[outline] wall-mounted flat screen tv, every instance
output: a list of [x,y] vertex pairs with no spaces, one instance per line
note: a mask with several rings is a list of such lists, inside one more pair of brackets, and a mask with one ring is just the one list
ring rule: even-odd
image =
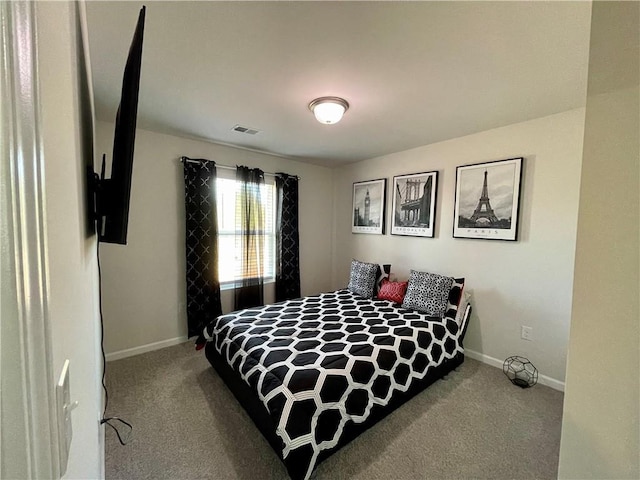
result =
[[127,244],[127,234],[136,127],[139,90],[142,56],[142,50],[146,8],[143,6],[140,11],[124,71],[120,104],[116,115],[111,174],[109,179],[105,178],[105,165],[106,159],[103,154],[101,176],[96,182],[96,205],[97,227],[100,242]]

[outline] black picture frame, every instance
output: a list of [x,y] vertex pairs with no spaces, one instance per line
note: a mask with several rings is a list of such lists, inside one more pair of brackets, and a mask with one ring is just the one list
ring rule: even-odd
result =
[[386,190],[387,178],[356,182],[353,183],[352,222],[352,233],[378,234],[380,235],[384,234],[385,227],[386,207]]
[[453,234],[453,238],[465,238],[491,240],[517,241],[522,178],[524,163],[524,157],[518,157],[501,160],[458,166],[456,170],[456,179]]
[[436,203],[438,180],[438,171],[432,171],[393,176],[391,232],[392,235],[411,236],[427,238],[433,238],[435,234]]

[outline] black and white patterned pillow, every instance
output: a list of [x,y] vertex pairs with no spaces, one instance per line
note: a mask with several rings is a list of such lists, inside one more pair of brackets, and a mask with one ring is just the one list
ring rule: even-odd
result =
[[378,264],[361,262],[356,260],[352,260],[351,265],[350,279],[348,289],[352,292],[366,298],[372,298],[375,292]]
[[449,318],[455,320],[461,303],[464,286],[465,278],[454,278],[451,288],[448,295],[448,299],[447,306],[445,312],[444,317]]
[[384,280],[390,280],[390,276],[391,266],[390,264],[379,264],[377,267],[375,289],[374,296],[377,297],[381,287]]
[[411,273],[406,294],[403,302],[402,307],[421,311],[433,316],[442,318],[446,310],[448,301],[449,292],[453,283],[453,278],[430,273],[411,270]]

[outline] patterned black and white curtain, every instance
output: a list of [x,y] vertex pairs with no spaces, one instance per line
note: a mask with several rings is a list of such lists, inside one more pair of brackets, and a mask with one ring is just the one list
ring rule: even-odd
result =
[[276,268],[275,301],[277,302],[300,297],[299,241],[298,215],[298,177],[278,172],[275,179],[276,185]]
[[218,244],[216,198],[216,171],[215,162],[204,160],[194,160],[183,157],[185,189],[186,232],[186,305],[189,337],[199,335],[207,324],[222,313],[218,272]]
[[265,223],[264,200],[264,172],[258,168],[253,169],[243,166],[238,166],[236,172],[236,249],[240,260],[239,264],[240,270],[237,274],[235,285],[235,310],[264,305],[264,273]]

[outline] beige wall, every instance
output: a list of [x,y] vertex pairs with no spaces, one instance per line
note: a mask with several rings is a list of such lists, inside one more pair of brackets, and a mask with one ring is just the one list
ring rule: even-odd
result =
[[[268,172],[282,171],[300,176],[300,258],[302,295],[309,295],[330,289],[330,269],[332,210],[331,206],[332,174],[330,169],[275,156],[194,140],[142,130],[137,130],[128,235],[128,244],[124,246],[105,244],[101,245],[103,276],[103,297],[106,352],[111,353],[137,348],[132,353],[139,352],[141,347],[158,342],[170,342],[186,336],[185,304],[184,187],[182,166],[177,160],[182,155],[213,160],[220,164],[258,167]],[[113,135],[113,124],[97,122],[97,152],[106,152],[110,161]],[[232,311],[232,290],[224,290],[222,294],[223,311]],[[266,301],[273,301],[273,283],[265,286]]]
[[640,386],[639,231],[640,93],[639,89],[640,29],[640,5],[636,2],[595,2],[593,6],[590,63],[578,229],[571,329],[559,468],[559,477],[565,479],[640,479]]
[[[101,357],[99,346],[99,320],[97,306],[96,236],[87,236],[85,196],[85,155],[91,156],[91,125],[81,118],[80,106],[89,102],[88,94],[78,83],[81,53],[78,49],[79,41],[76,36],[75,5],[67,2],[39,2],[36,7],[38,27],[38,66],[40,74],[40,101],[41,107],[46,203],[47,258],[49,270],[49,315],[53,348],[53,371],[56,381],[66,358],[70,360],[70,378],[71,400],[80,402],[72,414],[73,435],[66,478],[101,478],[104,474],[104,450],[102,428],[98,425],[102,414]],[[83,136],[83,127],[88,127],[89,131]]]
[[[513,354],[526,355],[538,368],[540,373],[560,382],[564,380],[566,346],[570,320],[572,283],[584,117],[584,108],[360,162],[334,170],[334,217],[333,288],[347,285],[351,258],[392,264],[392,271],[398,278],[407,279],[410,269],[425,270],[453,276],[464,276],[473,294],[474,311],[465,342],[466,348],[492,358],[482,358],[494,364]],[[516,157],[526,157],[523,179],[519,241],[513,242],[461,239],[452,238],[455,178],[457,165]],[[390,221],[391,183],[393,175],[439,170],[435,238],[430,239],[385,235],[351,234],[352,182],[387,177],[387,226]],[[533,342],[521,340],[521,324],[533,327]]]

